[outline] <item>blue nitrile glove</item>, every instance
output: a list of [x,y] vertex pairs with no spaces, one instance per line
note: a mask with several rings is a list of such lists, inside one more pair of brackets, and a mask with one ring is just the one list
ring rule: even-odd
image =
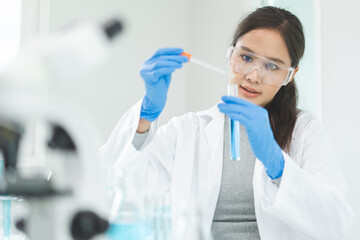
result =
[[238,121],[246,127],[246,129],[251,147],[254,154],[264,165],[270,178],[275,179],[282,176],[284,165],[284,160],[280,146],[278,144],[274,138],[269,119],[268,113],[266,109],[253,103],[237,97],[227,96],[223,96],[222,99],[225,103],[218,104],[218,109],[232,119]]
[[140,70],[140,74],[144,81],[145,85],[146,93],[143,99],[141,109],[140,118],[143,118],[151,122],[157,119],[164,107],[166,102],[168,89],[171,81],[171,75],[173,71],[177,68],[181,68],[183,63],[188,61],[188,58],[180,55],[184,50],[180,48],[163,48],[156,51],[154,55],[144,62]]

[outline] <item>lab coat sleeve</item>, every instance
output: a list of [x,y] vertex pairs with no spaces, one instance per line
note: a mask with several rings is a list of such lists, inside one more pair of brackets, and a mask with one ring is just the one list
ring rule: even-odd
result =
[[137,179],[140,194],[157,194],[167,191],[169,187],[175,150],[176,138],[176,134],[174,125],[177,119],[173,118],[169,123],[157,129],[157,121],[153,122],[145,141],[140,148],[136,148],[133,143],[140,116],[141,103],[142,99],[123,115],[115,127],[105,145],[101,147],[100,152],[101,161],[108,166],[108,183],[110,187],[116,184],[116,178],[124,174],[128,174]]
[[337,163],[330,143],[324,128],[318,119],[312,119],[302,131],[305,131],[303,137],[303,149],[300,153],[300,162],[296,162],[287,154],[283,152],[285,163],[281,183],[278,187],[272,183],[271,179],[263,172],[261,189],[259,199],[264,211],[268,213],[300,233],[307,239],[342,239],[352,224],[355,218],[354,213],[345,198],[346,186],[346,181]]

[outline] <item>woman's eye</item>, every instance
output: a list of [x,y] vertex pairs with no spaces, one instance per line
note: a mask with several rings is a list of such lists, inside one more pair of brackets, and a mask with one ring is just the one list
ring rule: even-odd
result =
[[249,56],[245,55],[241,55],[241,57],[244,61],[248,62],[252,62],[252,58]]
[[266,69],[269,70],[275,70],[279,69],[277,65],[272,63],[266,63],[265,66]]

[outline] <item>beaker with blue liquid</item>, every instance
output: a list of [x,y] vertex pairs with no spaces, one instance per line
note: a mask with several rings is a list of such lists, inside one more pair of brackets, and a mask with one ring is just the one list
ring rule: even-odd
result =
[[[16,197],[4,195],[0,195],[0,240],[25,240],[26,238],[25,234],[16,228],[16,222],[22,217],[24,217],[26,212],[23,199]],[[5,181],[5,167],[4,158],[2,153],[0,150],[0,181]]]
[[114,187],[115,191],[112,205],[110,219],[109,218],[110,226],[106,235],[109,240],[125,239],[130,240],[153,240],[148,237],[151,233],[151,229],[149,225],[146,221],[144,206],[143,200],[139,193],[139,184],[138,180],[134,178],[131,174],[127,174],[119,177],[117,181],[118,185]]
[[26,239],[24,233],[17,229],[15,225],[16,225],[16,221],[19,220],[20,214],[24,212],[22,204],[24,204],[22,199],[20,198],[8,196],[0,196],[0,239],[5,240],[22,240]]

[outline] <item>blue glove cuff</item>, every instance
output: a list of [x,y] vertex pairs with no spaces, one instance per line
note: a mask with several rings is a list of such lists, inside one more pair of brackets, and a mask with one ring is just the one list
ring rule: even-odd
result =
[[284,165],[284,158],[281,149],[278,145],[276,142],[276,146],[272,149],[274,149],[273,153],[268,156],[271,156],[271,159],[268,159],[267,162],[269,166],[264,166],[268,169],[266,171],[268,175],[271,179],[276,179],[281,177],[283,173]]
[[156,120],[160,114],[162,112],[156,113],[149,113],[145,111],[141,110],[140,114],[140,118],[144,118],[145,119],[148,121],[152,122]]
[[146,96],[145,96],[142,103],[141,107],[140,118],[143,118],[151,122],[155,121],[161,113],[163,109],[161,108],[154,108],[152,104],[148,104],[149,101],[148,101]]

